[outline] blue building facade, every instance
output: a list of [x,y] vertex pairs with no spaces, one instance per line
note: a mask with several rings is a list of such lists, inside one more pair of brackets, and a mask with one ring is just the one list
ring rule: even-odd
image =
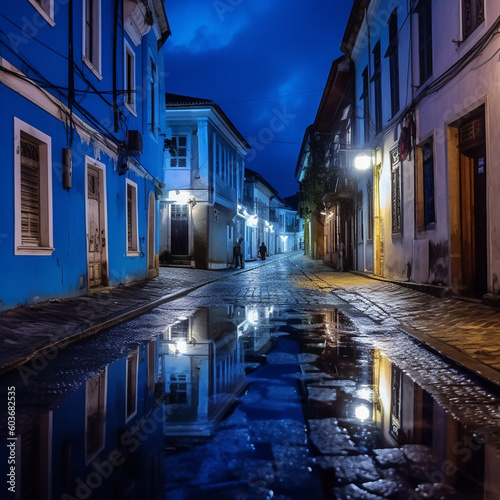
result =
[[163,59],[161,49],[170,32],[163,2],[159,0],[63,0],[23,0],[15,3],[4,1],[0,7],[0,127],[3,156],[0,196],[3,210],[0,229],[0,256],[3,270],[0,288],[0,310],[50,299],[84,294],[93,288],[116,285],[155,276],[158,271],[158,196],[161,186],[164,129],[165,125]]

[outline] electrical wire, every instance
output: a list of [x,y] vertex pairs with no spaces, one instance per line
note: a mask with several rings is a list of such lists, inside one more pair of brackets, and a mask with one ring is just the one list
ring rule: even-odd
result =
[[[53,49],[53,48],[47,45],[37,38],[26,31],[18,25],[4,15],[0,13],[0,17],[4,18],[6,20],[11,24],[17,28],[23,33],[55,54],[64,59],[67,61],[69,60],[68,57],[67,57]],[[5,35],[10,39],[9,35]]]

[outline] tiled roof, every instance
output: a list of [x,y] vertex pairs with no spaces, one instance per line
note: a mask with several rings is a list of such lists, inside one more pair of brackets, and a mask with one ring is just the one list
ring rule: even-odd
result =
[[209,99],[200,98],[181,95],[177,94],[167,93],[165,94],[166,106],[169,107],[173,107],[196,106],[202,106],[206,105],[213,106],[218,108],[217,104],[213,101]]
[[247,149],[251,149],[251,147],[222,110],[215,102],[209,99],[199,98],[169,93],[165,93],[165,103],[167,109],[178,108],[200,107],[209,106],[213,108],[226,123],[227,125],[240,140],[244,144]]

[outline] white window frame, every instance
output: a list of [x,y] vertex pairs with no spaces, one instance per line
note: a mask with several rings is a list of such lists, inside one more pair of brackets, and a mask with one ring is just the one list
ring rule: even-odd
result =
[[35,0],[28,0],[29,2],[37,11],[43,18],[51,27],[55,26],[54,13],[54,0],[41,0],[40,3]]
[[[106,441],[106,427],[107,405],[108,372],[106,367],[93,378],[87,381],[85,391],[85,459],[86,466],[104,449]],[[91,453],[90,454],[87,448],[87,437],[89,430],[87,426],[88,416],[88,383],[96,377],[103,377],[103,382],[104,388],[102,397],[103,401],[102,412],[102,419],[99,424],[101,425],[101,444],[98,449]]]
[[[123,85],[124,91],[123,95],[126,108],[135,116],[137,116],[136,106],[137,98],[136,71],[136,55],[134,50],[130,44],[124,39],[124,58],[123,62],[124,66],[124,83]],[[129,57],[131,57],[132,75],[129,75],[127,62]],[[128,95],[130,92],[130,103],[128,100]]]
[[[134,350],[128,354],[126,362],[126,376],[125,399],[125,422],[130,421],[137,413],[138,389],[138,378],[139,358],[139,354],[138,350]],[[128,410],[129,396],[128,398],[129,388],[129,373],[130,367],[134,369],[135,373],[136,374],[132,373],[133,381],[132,379],[133,386],[132,390],[133,394],[132,396],[133,410],[129,414]]]
[[[54,252],[53,243],[53,213],[52,190],[52,164],[51,137],[19,119],[14,116],[14,170],[15,192],[15,228],[14,249],[15,255],[50,255]],[[40,200],[40,241],[39,246],[23,245],[22,241],[21,218],[21,135],[25,135],[34,142],[38,143],[40,158],[40,184],[39,188]]]
[[180,172],[187,171],[191,169],[191,134],[186,132],[187,133],[172,133],[169,137],[172,139],[182,137],[186,138],[186,167],[171,167],[171,160],[176,157],[171,156],[168,149],[165,151],[166,155],[166,167],[171,170]]
[[[101,0],[83,0],[82,5],[83,12],[82,15],[82,60],[99,80],[102,80],[102,25],[101,4]],[[91,58],[89,58],[89,54],[86,53],[86,2],[93,2],[93,17],[92,21],[93,31],[93,41]]]
[[156,341],[153,340],[148,343],[146,347],[147,351],[147,362],[148,384],[148,392],[151,396],[154,392],[156,380],[155,362],[156,356]]
[[[126,211],[125,209],[126,217],[126,240],[127,256],[138,256],[139,254],[138,213],[138,199],[137,201],[138,193],[137,184],[129,179],[126,179],[125,199]],[[132,249],[129,249],[128,241],[129,227],[129,215],[131,221]],[[132,191],[132,205],[131,214],[129,214],[128,195],[129,186]]]
[[[148,84],[149,89],[148,94],[150,107],[149,112],[149,130],[151,135],[156,139],[158,134],[159,114],[158,97],[159,93],[158,68],[157,60],[150,50],[148,61]],[[152,71],[152,67],[154,64],[154,74]]]

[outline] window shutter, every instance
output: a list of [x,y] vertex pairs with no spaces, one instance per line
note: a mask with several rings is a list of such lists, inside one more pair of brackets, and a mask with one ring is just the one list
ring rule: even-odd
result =
[[33,246],[40,246],[40,154],[38,144],[22,137],[21,142],[21,233],[22,245]]

